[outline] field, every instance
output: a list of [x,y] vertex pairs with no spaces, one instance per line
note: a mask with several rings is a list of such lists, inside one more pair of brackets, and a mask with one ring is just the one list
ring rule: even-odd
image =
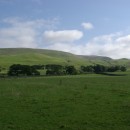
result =
[[0,79],[0,130],[129,130],[130,128],[130,72],[126,72],[127,76],[109,76],[92,74],[75,76],[47,77],[14,78],[10,78]]

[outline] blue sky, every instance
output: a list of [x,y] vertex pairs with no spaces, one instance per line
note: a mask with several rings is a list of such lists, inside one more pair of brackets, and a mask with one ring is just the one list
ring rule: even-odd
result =
[[69,52],[76,54],[85,55],[94,55],[107,56],[115,59],[122,58],[130,58],[130,1],[128,0],[0,0],[0,47],[3,48],[21,47],[30,48],[38,48],[59,50]]

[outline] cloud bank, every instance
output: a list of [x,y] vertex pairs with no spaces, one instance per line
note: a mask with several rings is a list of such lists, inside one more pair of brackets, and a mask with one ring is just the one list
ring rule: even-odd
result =
[[120,33],[116,33],[114,34],[104,35],[96,37],[95,37],[86,43],[84,44],[80,44],[78,45],[73,43],[69,44],[66,44],[56,43],[48,47],[48,48],[57,50],[61,50],[64,51],[69,52],[80,55],[92,55],[107,56],[115,59],[124,58],[130,58],[130,35],[124,35]]

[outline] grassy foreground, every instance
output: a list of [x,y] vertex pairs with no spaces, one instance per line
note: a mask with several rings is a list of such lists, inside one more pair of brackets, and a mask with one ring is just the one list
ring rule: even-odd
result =
[[87,75],[85,76],[72,76],[54,77],[24,78],[20,78],[0,79],[0,130],[130,130],[130,76],[114,76],[92,75]]

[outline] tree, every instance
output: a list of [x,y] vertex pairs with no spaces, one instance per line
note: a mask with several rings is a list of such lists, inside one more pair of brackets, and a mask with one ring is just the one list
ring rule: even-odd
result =
[[94,66],[94,72],[97,73],[101,73],[106,71],[106,67],[102,65],[97,64],[97,65]]
[[75,67],[73,66],[66,66],[65,68],[66,74],[72,75],[76,75],[77,73],[77,71]]
[[121,66],[120,69],[120,70],[124,72],[128,69],[124,66]]
[[81,72],[85,73],[88,72],[94,72],[94,66],[90,65],[91,66],[81,66]]
[[65,74],[64,69],[65,68],[61,65],[52,64],[48,64],[47,66],[46,64],[46,70],[47,68],[46,75],[64,75]]
[[29,76],[34,75],[40,75],[40,74],[35,68],[28,65],[27,65],[14,64],[9,67],[8,75],[11,76],[19,76],[24,75],[25,77],[25,75]]

